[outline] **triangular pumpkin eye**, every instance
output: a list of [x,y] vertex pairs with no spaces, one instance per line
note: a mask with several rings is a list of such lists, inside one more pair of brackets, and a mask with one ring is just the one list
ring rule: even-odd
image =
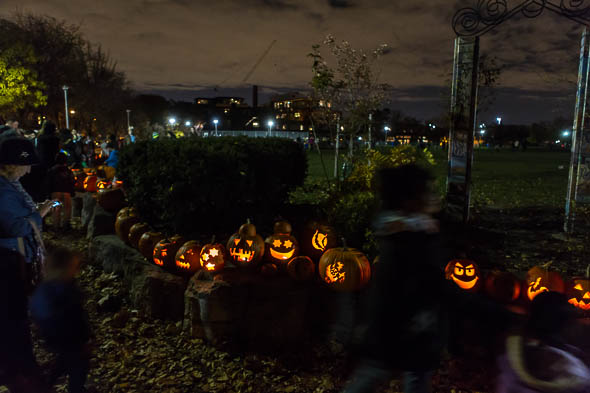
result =
[[249,247],[251,247],[253,243],[253,241],[252,240],[248,240],[246,241]]
[[583,288],[581,284],[576,284],[578,285],[575,285],[574,289],[582,291],[580,290],[583,290]]
[[237,247],[238,243],[239,245],[240,239],[234,239],[234,242]]

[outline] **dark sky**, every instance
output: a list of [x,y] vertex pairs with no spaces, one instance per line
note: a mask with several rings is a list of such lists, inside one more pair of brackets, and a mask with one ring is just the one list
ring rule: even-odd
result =
[[[328,33],[340,40],[348,40],[357,48],[371,49],[382,43],[388,44],[390,49],[381,64],[382,81],[393,86],[391,107],[423,119],[441,114],[443,106],[442,92],[451,69],[454,37],[450,22],[455,11],[462,6],[476,5],[476,0],[142,0],[1,0],[0,13],[7,14],[17,10],[49,15],[80,25],[86,37],[108,49],[137,90],[161,93],[170,98],[191,100],[197,96],[222,95],[240,95],[250,99],[249,85],[261,85],[261,102],[276,92],[306,89],[311,76],[310,61],[306,56],[314,43],[320,43]],[[506,69],[502,77],[496,105],[486,119],[499,114],[510,123],[524,123],[555,118],[559,115],[572,117],[576,84],[581,26],[547,12],[535,20],[517,18],[507,22],[482,39],[482,52],[497,56]],[[246,83],[241,81],[274,39],[275,45]],[[523,0],[509,0],[510,5]]]

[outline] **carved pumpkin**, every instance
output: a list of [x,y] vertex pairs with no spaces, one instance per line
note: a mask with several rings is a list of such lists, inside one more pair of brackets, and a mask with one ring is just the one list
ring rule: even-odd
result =
[[215,237],[213,237],[210,243],[205,245],[201,250],[199,259],[201,268],[207,271],[212,273],[216,272],[220,272],[224,268],[227,257],[227,252],[224,246],[220,244],[215,244]]
[[277,221],[274,226],[274,234],[270,236],[265,240],[268,260],[278,266],[285,266],[288,261],[299,254],[299,248],[297,240],[291,235],[292,229],[291,225],[286,221]]
[[585,277],[575,277],[568,283],[567,294],[568,302],[578,308],[584,311],[590,311],[590,264],[587,268]]
[[138,248],[140,252],[148,261],[153,262],[153,251],[157,243],[158,243],[166,237],[162,233],[156,232],[145,232],[141,237],[138,244]]
[[528,271],[526,277],[526,297],[531,301],[539,294],[543,292],[553,291],[561,293],[564,293],[565,289],[565,284],[559,273],[547,270],[546,266],[536,266]]
[[82,169],[72,169],[72,172],[74,176],[75,180],[75,190],[80,192],[84,191],[84,181],[87,175],[86,174]]
[[150,226],[146,223],[136,223],[131,227],[129,231],[128,242],[132,247],[137,248],[138,248],[139,244],[139,241],[143,234],[150,231]]
[[131,227],[140,221],[139,217],[136,215],[135,210],[131,209],[124,210],[122,209],[117,215],[115,223],[115,230],[118,237],[126,243],[130,242],[129,241],[129,232]]
[[252,224],[248,221],[248,222],[240,227],[237,233],[233,235],[230,238],[227,244],[227,249],[231,259],[234,264],[241,267],[254,266],[258,264],[264,255],[265,247],[264,241],[256,232],[256,227]]
[[521,283],[519,279],[509,272],[493,272],[488,274],[485,280],[485,290],[489,297],[501,303],[510,303],[515,301],[520,297],[521,291]]
[[111,187],[114,188],[122,188],[123,186],[123,181],[118,180],[114,179],[113,180],[111,184]]
[[478,266],[473,261],[465,259],[457,259],[449,262],[445,269],[445,275],[446,279],[451,280],[462,289],[471,292],[475,292],[480,289],[482,280]]
[[319,274],[322,280],[332,289],[338,291],[356,291],[362,289],[369,282],[371,275],[371,270],[370,263],[365,255],[357,250],[347,248],[345,242],[342,248],[336,248],[327,250],[320,259],[318,269]]
[[278,273],[278,266],[273,263],[268,263],[261,266],[261,274],[264,276],[269,277],[273,277],[277,275]]
[[157,265],[166,269],[173,269],[175,265],[175,257],[178,251],[184,243],[184,239],[179,235],[176,235],[169,238],[162,239],[161,241],[156,244],[153,250],[153,262]]
[[332,227],[315,222],[311,222],[306,227],[303,232],[300,245],[302,253],[308,256],[313,260],[317,262],[326,250],[337,247],[337,238],[334,230]]
[[175,264],[178,271],[189,274],[193,274],[200,269],[200,257],[201,247],[199,243],[195,240],[191,240],[183,244],[177,252],[175,256]]
[[290,260],[287,265],[287,271],[290,276],[294,279],[298,281],[305,281],[310,280],[314,277],[315,271],[315,264],[309,257],[305,256],[299,256]]
[[97,180],[96,185],[97,190],[106,189],[110,188],[109,185],[110,184],[106,181],[101,179],[102,180]]
[[97,187],[98,177],[95,175],[89,175],[84,179],[83,186],[85,191],[90,192],[95,192],[97,191]]
[[122,189],[100,189],[97,194],[97,202],[101,207],[110,212],[114,212],[120,210],[125,204],[125,196]]

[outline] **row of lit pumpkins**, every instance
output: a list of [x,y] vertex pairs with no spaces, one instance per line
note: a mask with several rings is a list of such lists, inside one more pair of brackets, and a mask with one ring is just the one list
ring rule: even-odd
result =
[[[310,280],[315,276],[317,263],[319,278],[333,289],[340,291],[356,291],[366,286],[371,276],[371,267],[367,257],[360,252],[346,247],[336,248],[337,239],[331,227],[317,223],[310,223],[303,234],[301,246],[292,233],[292,226],[286,221],[275,222],[273,234],[265,240],[256,232],[256,227],[249,222],[242,225],[236,233],[231,236],[226,245],[215,243],[215,239],[203,246],[197,240],[186,241],[179,235],[167,238],[161,233],[151,231],[149,225],[141,222],[134,208],[123,208],[117,215],[115,226],[116,233],[123,241],[139,250],[142,255],[157,265],[172,272],[191,275],[200,270],[216,273],[222,271],[228,262],[239,268],[259,268],[264,275],[275,275],[279,270],[287,271],[290,276],[299,281]],[[301,250],[308,256],[300,255]]]
[[459,288],[471,292],[477,292],[483,289],[492,298],[503,303],[513,303],[521,301],[530,302],[540,293],[552,291],[566,294],[569,303],[583,311],[590,311],[590,265],[585,277],[575,277],[565,281],[558,272],[550,271],[545,267],[537,266],[528,271],[524,281],[519,280],[515,275],[507,272],[494,272],[487,274],[485,281],[476,263],[470,260],[458,259],[448,263],[445,270],[446,278],[457,284]]
[[98,176],[96,169],[92,168],[77,169],[71,169],[75,179],[75,190],[81,192],[97,192],[98,190],[105,189],[117,188],[122,187],[122,181],[114,180],[112,182]]

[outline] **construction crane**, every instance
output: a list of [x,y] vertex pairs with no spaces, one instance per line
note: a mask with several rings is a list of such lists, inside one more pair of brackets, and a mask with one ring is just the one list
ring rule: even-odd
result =
[[264,59],[268,54],[274,45],[277,41],[278,40],[273,40],[254,65],[246,75],[242,81],[242,83],[245,83],[255,71]]

